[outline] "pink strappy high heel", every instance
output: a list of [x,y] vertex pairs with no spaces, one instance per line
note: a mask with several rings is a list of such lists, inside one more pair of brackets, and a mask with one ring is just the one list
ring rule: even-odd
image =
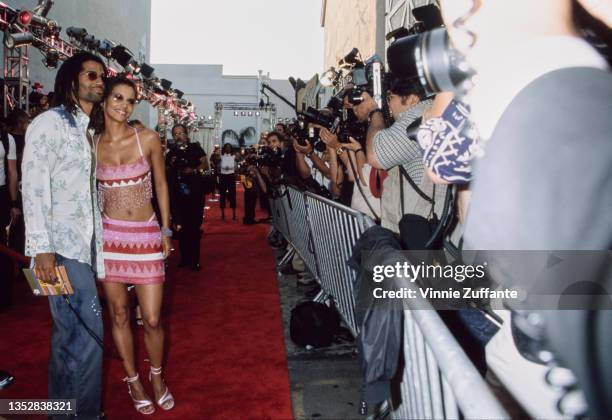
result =
[[[164,410],[167,411],[171,410],[175,405],[175,401],[173,396],[170,392],[168,388],[162,378],[162,382],[166,389],[162,396],[156,401],[158,406]],[[151,381],[153,375],[161,375],[162,371],[162,367],[156,368],[151,365],[149,375],[149,381]],[[163,405],[170,403],[167,407]]]
[[135,409],[140,413],[144,415],[152,415],[155,411],[154,403],[150,400],[138,400],[134,398],[130,384],[134,383],[139,380],[139,375],[137,374],[133,377],[126,377],[122,380],[128,384],[128,391],[131,398],[132,398]]

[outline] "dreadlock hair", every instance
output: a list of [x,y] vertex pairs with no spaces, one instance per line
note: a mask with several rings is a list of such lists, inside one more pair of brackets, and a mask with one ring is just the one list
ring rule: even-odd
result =
[[88,52],[81,51],[64,61],[57,73],[55,81],[53,100],[51,106],[55,107],[63,105],[67,111],[74,114],[79,106],[78,100],[79,82],[79,75],[83,69],[83,63],[87,61],[94,61],[102,65],[104,73],[106,74],[107,68],[102,59],[98,56]]

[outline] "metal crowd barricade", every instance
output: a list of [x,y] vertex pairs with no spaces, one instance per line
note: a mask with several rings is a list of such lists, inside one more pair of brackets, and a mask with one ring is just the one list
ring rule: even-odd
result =
[[287,189],[288,194],[284,203],[291,231],[291,244],[303,260],[309,270],[315,277],[319,278],[319,270],[313,244],[313,238],[309,223],[309,217],[306,202],[305,193],[290,185]]
[[355,244],[363,232],[375,224],[370,218],[362,213],[351,208],[311,193],[305,193],[306,204],[313,246],[319,269],[319,279],[321,287],[326,294],[332,297],[340,314],[353,334],[357,336],[359,331],[355,321],[354,310],[355,303],[353,291],[353,286],[357,273],[348,266],[347,262],[351,256]]
[[358,334],[354,313],[353,283],[357,274],[346,263],[350,257],[354,246],[362,233],[374,223],[369,217],[351,208],[311,193],[301,191],[293,187],[282,186],[277,191],[276,198],[270,200],[274,225],[302,258],[312,274],[316,276],[321,286],[323,293],[318,296],[316,300],[323,300],[329,297],[333,299],[339,313],[354,335]]
[[[405,363],[401,383],[400,401],[396,404],[392,417],[396,419],[450,419],[469,418],[505,419],[509,416],[483,379],[443,321],[426,299],[404,299],[410,308],[404,311],[404,326],[403,349]],[[401,283],[405,287],[416,287],[411,284]]]
[[287,199],[286,198],[286,187],[282,186],[276,190],[276,196],[271,201],[275,202],[273,205],[275,210],[274,213],[276,216],[275,221],[275,225],[282,234],[285,239],[289,242],[291,241],[291,236],[289,227],[289,223],[287,218],[286,207],[285,203]]
[[[403,349],[405,363],[403,368],[399,400],[394,401],[393,419],[425,418],[431,419],[487,418],[500,419],[509,417],[438,314],[425,299],[406,299],[409,309],[404,311]],[[293,187],[282,187],[277,198],[270,200],[273,222],[275,226],[303,259],[313,274],[317,274],[324,295],[333,299],[340,314],[356,337],[359,332],[354,315],[354,305],[353,283],[357,274],[346,265],[354,246],[363,232],[375,224],[369,217],[350,208],[311,193],[305,193]],[[401,286],[416,287],[411,282]]]

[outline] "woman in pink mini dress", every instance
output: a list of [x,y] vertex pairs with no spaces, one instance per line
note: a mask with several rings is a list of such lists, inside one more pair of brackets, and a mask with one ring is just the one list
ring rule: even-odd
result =
[[[160,320],[165,273],[164,260],[171,251],[170,217],[168,187],[166,181],[164,157],[159,136],[153,130],[132,128],[127,123],[134,109],[137,97],[136,86],[129,79],[113,78],[107,81],[105,96],[97,120],[95,142],[97,161],[96,174],[100,207],[103,215],[104,260],[106,275],[102,282],[110,311],[113,337],[127,375],[125,379],[136,410],[143,414],[151,414],[156,410],[140,381],[135,362],[132,331],[130,326],[128,284],[134,284],[144,323],[144,339],[150,362],[149,380],[152,385],[156,402],[161,409],[171,410],[175,400],[161,377],[164,346],[164,333]],[[161,230],[152,206],[153,178],[161,217]]]

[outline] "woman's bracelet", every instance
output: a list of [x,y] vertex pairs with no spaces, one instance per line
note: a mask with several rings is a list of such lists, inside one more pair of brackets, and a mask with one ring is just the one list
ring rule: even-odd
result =
[[171,238],[173,234],[171,229],[167,227],[161,227],[161,235],[164,237],[169,237]]

